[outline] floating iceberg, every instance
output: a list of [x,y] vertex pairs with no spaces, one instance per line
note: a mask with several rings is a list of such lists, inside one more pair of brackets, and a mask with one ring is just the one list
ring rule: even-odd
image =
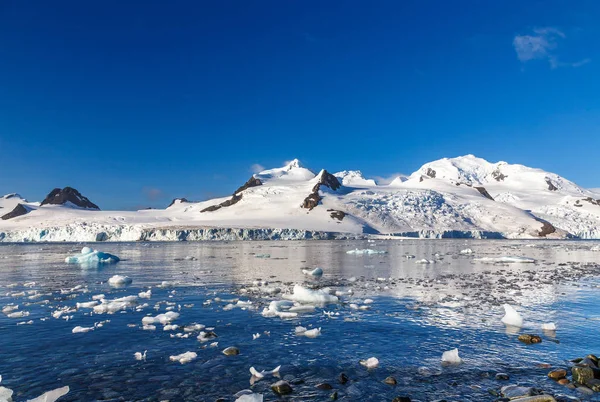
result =
[[356,249],[347,251],[346,253],[348,254],[361,255],[368,254],[366,255],[375,254],[384,254],[388,252],[383,250],[364,249],[360,249]]
[[64,387],[49,391],[36,398],[30,400],[27,402],[54,402],[63,396],[67,394],[70,390],[69,386]]
[[94,327],[85,327],[77,326],[72,329],[72,333],[86,333],[94,330],[96,328]]
[[313,303],[316,304],[322,304],[337,303],[339,299],[335,295],[330,295],[326,289],[318,290],[312,290],[304,287],[300,285],[296,284],[293,289],[293,294],[283,295],[285,299],[296,301],[300,303],[304,303],[309,304]]
[[523,319],[519,313],[509,304],[504,304],[503,306],[505,310],[505,314],[501,321],[506,325],[516,327],[522,327],[523,323]]
[[272,375],[277,376],[281,367],[282,366],[277,366],[276,368],[270,371],[266,371],[264,370],[260,372],[259,372],[253,367],[252,366],[249,370],[253,377],[257,379],[261,379],[265,377],[267,375]]
[[451,350],[443,352],[442,358],[441,359],[443,364],[450,364],[454,365],[463,363],[461,358],[460,358],[458,349],[456,348]]
[[252,393],[250,390],[250,393],[239,396],[235,401],[236,402],[263,402],[263,394]]
[[66,263],[77,264],[113,264],[119,262],[120,258],[114,255],[100,251],[92,249],[88,247],[84,247],[80,254],[68,257],[65,260]]
[[108,300],[102,299],[100,304],[93,307],[93,312],[97,314],[107,313],[112,314],[118,311],[125,310],[128,308],[133,307],[137,304],[137,296],[127,296],[125,297],[119,298],[112,300]]
[[135,352],[134,355],[135,360],[141,361],[144,360],[145,362],[146,358],[147,351],[146,349],[143,353],[139,352]]

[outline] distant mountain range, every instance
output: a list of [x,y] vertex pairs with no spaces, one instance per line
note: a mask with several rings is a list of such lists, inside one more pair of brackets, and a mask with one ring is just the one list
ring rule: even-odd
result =
[[54,189],[42,202],[29,202],[18,194],[10,194],[0,198],[0,242],[54,241],[215,240],[264,239],[309,239],[352,238],[366,236],[397,236],[435,238],[571,238],[600,239],[600,191],[585,189],[556,174],[521,165],[502,162],[492,163],[472,155],[462,157],[441,159],[426,164],[409,176],[400,176],[385,185],[378,185],[374,180],[364,178],[360,171],[347,170],[333,174],[323,169],[315,173],[295,159],[283,167],[266,170],[254,175],[229,196],[200,202],[176,199],[164,210],[157,209],[134,211],[103,211],[73,188]]

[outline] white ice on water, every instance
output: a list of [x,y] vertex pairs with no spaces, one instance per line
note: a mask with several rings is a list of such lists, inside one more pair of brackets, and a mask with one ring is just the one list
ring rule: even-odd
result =
[[379,365],[379,360],[375,357],[371,357],[363,361],[362,359],[360,362],[360,364],[364,366],[368,369],[377,368]]
[[355,248],[357,249],[347,251],[346,253],[349,254],[358,255],[383,254],[387,253],[388,252],[383,250],[365,249],[361,249]]
[[512,306],[508,304],[503,305],[505,312],[505,314],[501,321],[506,325],[517,327],[522,327],[523,323],[523,319],[519,313]]
[[190,362],[197,358],[197,353],[189,351],[175,356],[170,356],[170,360],[172,361],[176,361],[182,364],[185,364]]
[[174,320],[178,318],[180,314],[176,312],[170,311],[167,312],[162,314],[160,314],[154,317],[150,317],[150,316],[142,318],[142,324],[147,325],[159,323],[165,325],[170,323]]
[[296,284],[293,289],[293,293],[284,295],[282,296],[286,299],[308,304],[314,303],[315,304],[322,304],[337,303],[339,298],[333,295],[329,294],[328,289],[313,290],[304,287],[298,284]]
[[557,328],[555,323],[544,323],[541,325],[541,329],[545,331],[555,331],[556,329]]
[[128,285],[132,283],[132,279],[126,276],[119,275],[115,275],[108,279],[108,284],[113,287],[123,287]]
[[100,304],[93,307],[93,312],[97,314],[107,313],[112,314],[118,311],[122,311],[135,306],[137,302],[137,296],[124,296],[126,297],[119,298],[112,300],[108,300],[102,299]]
[[251,393],[250,394],[246,394],[242,395],[235,400],[235,402],[263,402],[263,394]]
[[453,365],[462,363],[462,359],[460,358],[458,349],[456,348],[451,350],[443,352],[443,354],[441,360],[443,364],[451,364]]
[[476,258],[472,260],[474,261],[486,263],[534,263],[537,261],[531,258],[518,256],[502,256],[500,257],[486,257]]
[[120,258],[114,255],[100,251],[91,249],[90,247],[83,247],[80,254],[79,254],[68,257],[67,256],[64,262],[74,264],[114,264],[120,261]]
[[252,365],[249,370],[253,377],[257,379],[261,379],[265,377],[267,375],[278,375],[280,370],[281,366],[278,366],[272,370],[268,371],[262,370],[264,371],[258,372]]
[[147,350],[146,349],[143,353],[139,352],[135,352],[134,355],[135,360],[141,361],[146,359]]
[[302,272],[306,275],[312,276],[315,277],[320,277],[323,275],[323,271],[322,268],[318,267],[313,270],[303,269]]
[[86,333],[95,330],[95,327],[87,327],[77,326],[72,329],[72,333]]

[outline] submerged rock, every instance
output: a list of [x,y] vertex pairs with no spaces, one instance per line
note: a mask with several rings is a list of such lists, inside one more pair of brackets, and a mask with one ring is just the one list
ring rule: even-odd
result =
[[240,352],[238,348],[236,347],[228,347],[222,351],[222,353],[228,356],[231,356],[240,354]]
[[527,344],[535,344],[540,343],[542,342],[542,338],[540,336],[532,334],[523,334],[518,337],[519,341],[524,343]]
[[323,390],[330,390],[334,388],[330,385],[331,384],[326,383],[321,383],[314,386],[318,389]]
[[557,381],[566,377],[567,373],[568,372],[564,369],[555,369],[557,370],[552,370],[552,371],[548,373],[548,377],[556,381]]
[[389,385],[397,385],[397,381],[394,377],[390,376],[388,376],[383,382]]
[[291,386],[287,381],[281,380],[271,385],[271,390],[272,388],[273,392],[279,395],[285,395],[289,394],[293,392],[293,390]]
[[340,383],[341,384],[345,384],[347,383],[349,379],[347,375],[345,373],[341,373],[338,378],[338,380]]

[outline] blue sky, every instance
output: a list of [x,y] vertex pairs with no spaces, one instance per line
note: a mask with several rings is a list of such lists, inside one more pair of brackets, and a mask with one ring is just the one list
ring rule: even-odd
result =
[[32,200],[41,200],[53,187],[74,186],[104,209],[165,206],[176,195],[197,199],[228,194],[250,176],[253,165],[280,166],[284,160],[298,158],[311,169],[360,169],[369,177],[411,172],[427,161],[471,153],[491,161],[504,160],[554,171],[586,187],[600,187],[597,165],[600,146],[600,81],[597,77],[600,63],[600,2],[594,1],[306,1],[143,1],[8,1],[0,4],[0,193],[18,192]]

